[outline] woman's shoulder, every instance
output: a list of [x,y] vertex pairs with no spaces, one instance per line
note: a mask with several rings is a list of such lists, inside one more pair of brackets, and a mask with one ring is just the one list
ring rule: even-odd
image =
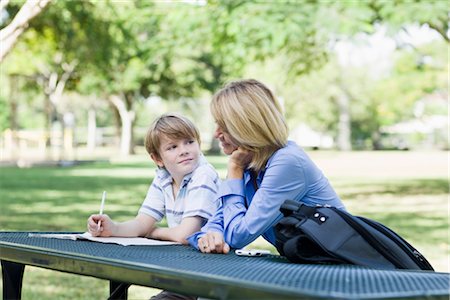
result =
[[269,160],[269,163],[275,161],[281,161],[290,162],[295,163],[293,162],[298,162],[307,158],[306,154],[301,147],[297,145],[294,141],[288,141],[285,147],[279,149],[275,152]]

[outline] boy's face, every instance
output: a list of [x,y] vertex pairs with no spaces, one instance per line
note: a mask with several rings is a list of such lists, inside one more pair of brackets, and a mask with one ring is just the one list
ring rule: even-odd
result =
[[195,138],[189,138],[174,140],[164,136],[161,138],[160,151],[160,158],[152,157],[159,167],[165,167],[172,177],[181,180],[185,175],[190,173],[197,167],[201,151],[198,143]]

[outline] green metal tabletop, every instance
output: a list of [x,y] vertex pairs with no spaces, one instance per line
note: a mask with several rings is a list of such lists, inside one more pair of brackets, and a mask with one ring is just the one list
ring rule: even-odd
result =
[[125,246],[80,240],[76,241],[37,237],[29,237],[29,232],[0,232],[0,259],[40,267],[112,280],[153,287],[205,297],[224,299],[247,299],[251,298],[266,299],[335,298],[360,299],[401,298],[430,298],[449,299],[450,289],[450,274],[426,271],[396,270],[381,270],[349,265],[320,265],[294,264],[277,255],[271,255],[260,257],[243,257],[230,253],[226,255],[220,254],[203,254],[188,246],[177,245],[163,246]]

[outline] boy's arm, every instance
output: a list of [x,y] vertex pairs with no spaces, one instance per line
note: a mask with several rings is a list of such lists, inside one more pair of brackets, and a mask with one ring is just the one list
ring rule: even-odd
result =
[[[97,215],[91,215],[88,220],[88,231],[94,236],[108,237],[112,236],[125,237],[136,237],[141,236],[143,237],[149,234],[155,227],[156,219],[148,215],[144,214],[139,214],[133,219],[122,223],[114,222],[109,216],[105,214],[101,215],[95,214]],[[101,226],[99,229],[98,224],[101,221]]]
[[120,237],[144,237],[148,235],[155,227],[156,220],[152,217],[148,215],[144,214],[139,214],[133,219],[125,222],[119,223],[115,223],[112,230],[112,235]]
[[189,217],[183,218],[181,223],[177,226],[171,228],[159,227],[156,228],[147,235],[147,237],[162,240],[174,241],[186,245],[188,244],[187,237],[195,232],[199,231],[203,223],[203,218],[197,216],[195,217]]

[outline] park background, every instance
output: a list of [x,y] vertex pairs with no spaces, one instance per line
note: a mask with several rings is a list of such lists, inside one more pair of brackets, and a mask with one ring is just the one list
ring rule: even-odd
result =
[[[293,139],[303,147],[330,180],[350,212],[380,221],[402,235],[428,258],[437,271],[449,272],[449,247],[448,159],[449,141],[448,122],[449,92],[449,4],[447,0],[409,1],[126,1],[0,0],[0,230],[53,231],[84,231],[87,217],[98,210],[102,192],[107,189],[108,195],[105,211],[116,220],[126,220],[135,215],[155,174],[155,167],[143,148],[144,135],[150,122],[163,112],[178,111],[190,117],[200,127],[203,151],[224,179],[227,160],[212,137],[214,124],[208,108],[211,95],[225,83],[236,78],[256,78],[270,86],[282,103]],[[82,299],[107,297],[108,285],[105,281],[28,267],[24,279],[23,299]],[[157,291],[149,288],[131,287],[129,299],[146,299]],[[254,245],[275,251],[271,246],[259,239]]]

